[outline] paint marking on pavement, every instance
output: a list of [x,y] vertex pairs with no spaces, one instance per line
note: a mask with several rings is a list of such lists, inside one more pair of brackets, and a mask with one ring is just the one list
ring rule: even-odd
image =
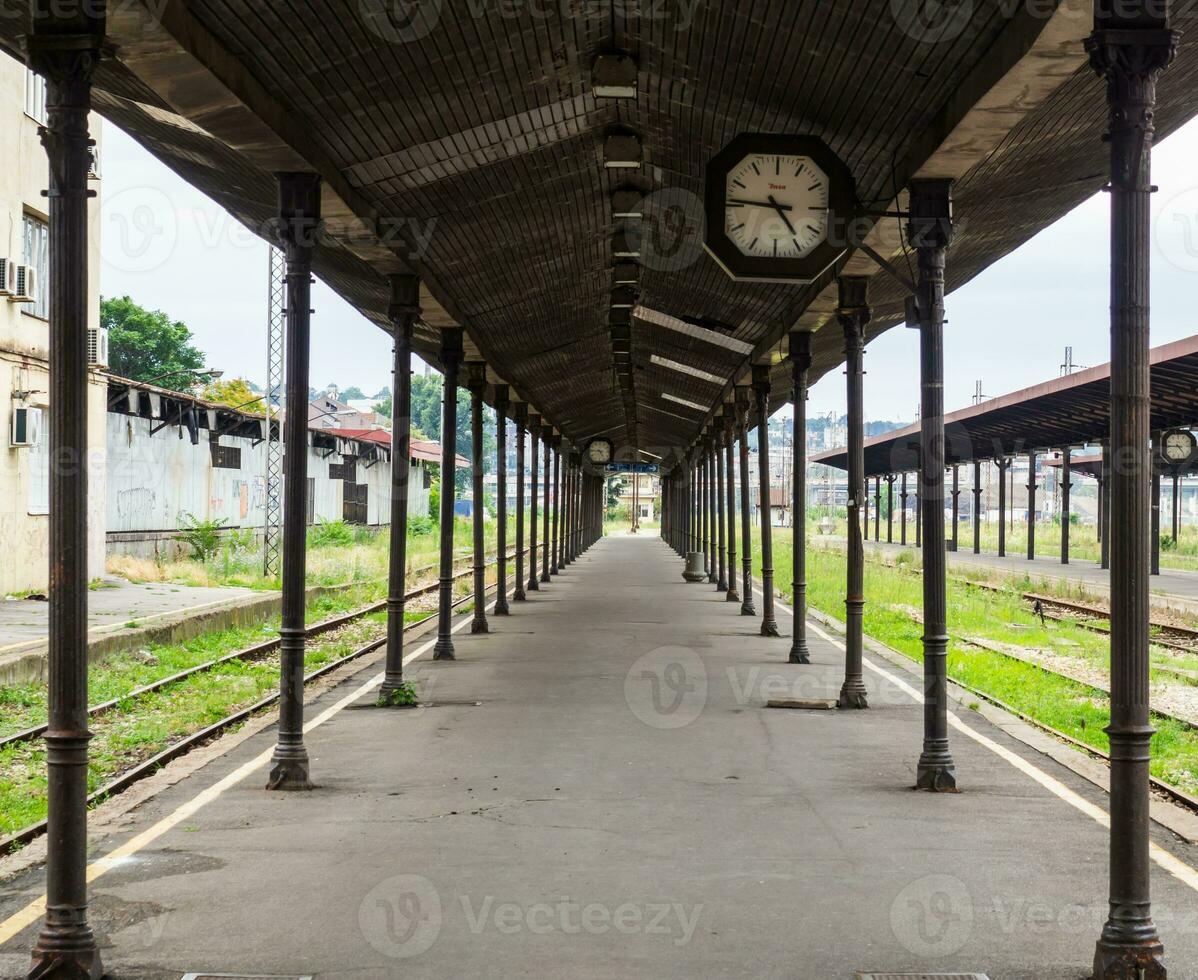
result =
[[[90,883],[113,869],[232,788],[269,762],[274,750],[273,746],[241,766],[117,848],[88,865],[85,878]],[[304,724],[305,734],[324,724],[351,704],[382,683],[386,672],[380,671],[335,703]],[[0,924],[0,946],[43,917],[46,898],[44,894]],[[436,639],[429,639],[403,658],[404,666],[420,657],[435,645]],[[450,631],[455,634],[471,622],[469,613]],[[493,601],[485,607],[489,611],[494,605]]]
[[[1109,815],[1100,807],[1092,803],[1032,763],[969,726],[953,712],[948,711],[948,721],[951,726],[1013,766],[1059,798],[1104,827],[1109,828]],[[1150,840],[1150,855],[1157,864],[1194,890],[1198,892],[1198,871]],[[902,690],[918,704],[924,704],[923,694],[901,678],[864,657],[862,664]],[[808,621],[808,628],[836,648],[844,652],[845,646],[814,623]],[[782,602],[775,603],[793,617],[793,611]]]

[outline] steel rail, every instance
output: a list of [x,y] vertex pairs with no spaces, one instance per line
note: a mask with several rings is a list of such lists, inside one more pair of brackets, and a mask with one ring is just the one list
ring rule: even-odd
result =
[[[280,641],[278,637],[187,668],[89,708],[88,717],[95,717],[108,712],[128,702],[159,691],[195,675],[207,672],[232,661],[250,661],[262,658],[279,648]],[[309,639],[325,634],[377,612],[386,610],[385,598],[359,609],[312,625],[305,633]],[[0,738],[0,751],[11,745],[33,741],[47,732],[48,724],[40,724]],[[405,596],[405,601],[436,592],[440,584],[435,581],[430,584],[410,591]],[[454,575],[455,582],[473,573],[473,566]],[[493,557],[487,560],[485,567],[496,565],[498,560]],[[437,566],[428,566],[417,571],[425,571]]]
[[[277,701],[280,695],[275,691],[255,703],[240,709],[204,728],[183,737],[147,759],[124,771],[88,796],[86,802],[89,809],[104,800],[117,795],[139,781],[151,775],[164,765],[184,755]],[[343,657],[328,663],[305,675],[303,679],[305,686],[337,669],[363,657],[383,647],[388,640],[384,634]],[[44,819],[0,839],[0,856],[8,855],[46,832],[47,823]],[[406,632],[436,620],[437,616],[436,612],[404,626]],[[455,601],[450,608],[456,609],[473,600],[474,596],[470,594]],[[487,591],[491,591],[495,586],[488,586]]]

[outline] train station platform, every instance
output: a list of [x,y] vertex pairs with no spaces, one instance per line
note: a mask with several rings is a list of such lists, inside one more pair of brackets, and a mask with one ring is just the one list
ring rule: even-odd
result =
[[[1057,554],[1040,555],[1031,561],[1023,554],[1008,554],[1004,558],[992,553],[974,554],[966,541],[962,540],[960,550],[948,553],[949,568],[977,569],[1004,575],[1025,575],[1034,581],[1065,583],[1099,595],[1108,594],[1110,573],[1093,560],[1073,558],[1069,565],[1062,565]],[[1160,605],[1167,605],[1180,611],[1198,615],[1198,573],[1163,567],[1160,575],[1150,576],[1150,591]],[[907,545],[869,540],[865,542],[866,552],[888,557],[915,550],[913,532]],[[844,549],[845,538],[812,538],[813,545]]]
[[[118,977],[179,978],[190,975],[351,977],[744,977],[853,978],[860,972],[986,975],[993,980],[1076,980],[1089,974],[1095,938],[1107,911],[1105,793],[957,702],[950,716],[960,795],[912,793],[922,729],[918,679],[886,660],[866,654],[869,711],[770,710],[767,699],[836,697],[844,658],[836,636],[812,625],[813,665],[788,665],[789,639],[769,639],[710,586],[683,583],[680,560],[656,536],[609,536],[478,637],[459,619],[455,662],[430,662],[431,641],[411,647],[409,670],[426,706],[403,711],[371,707],[381,675],[377,660],[346,676],[307,706],[314,792],[264,793],[273,726],[218,742],[203,765],[131,809],[116,798],[94,814],[90,913],[109,972]],[[1173,978],[1198,978],[1198,849],[1153,825],[1154,906]],[[0,975],[23,975],[36,929],[43,875],[36,867],[0,884]]]

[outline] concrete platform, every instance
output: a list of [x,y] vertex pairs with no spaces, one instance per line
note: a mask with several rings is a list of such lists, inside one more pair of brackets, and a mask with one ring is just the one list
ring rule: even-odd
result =
[[[1024,555],[973,554],[971,541],[963,533],[959,551],[948,555],[949,567],[980,568],[1004,574],[1025,575],[1036,581],[1064,582],[1084,587],[1088,591],[1101,595],[1109,593],[1109,570],[1102,569],[1099,563],[1084,559],[1071,559],[1070,565],[1062,565],[1058,555],[1042,555],[1030,561]],[[1198,616],[1198,573],[1162,568],[1161,574],[1150,577],[1150,589],[1156,604]],[[907,545],[870,541],[865,542],[866,548],[878,554],[892,556],[904,551],[915,551],[913,533]],[[813,545],[844,549],[845,538],[813,538]]]
[[[128,649],[154,642],[166,642],[185,638],[201,630],[216,629],[262,619],[278,609],[278,593],[237,587],[195,587],[166,583],[134,584],[115,577],[88,592],[89,654],[93,659],[117,649]],[[0,599],[0,685],[44,678],[49,604],[44,599]],[[190,622],[194,628],[179,628]]]
[[[274,730],[257,733],[109,826],[96,845],[91,917],[116,977],[178,977],[191,972],[363,978],[556,977],[744,977],[853,978],[857,971],[986,974],[994,980],[1075,980],[1088,975],[1093,946],[1106,911],[1106,835],[1103,791],[957,704],[952,737],[963,794],[932,796],[911,792],[923,722],[909,674],[867,655],[870,711],[767,710],[766,699],[835,697],[844,657],[833,641],[812,634],[813,665],[787,665],[788,638],[766,639],[710,586],[684,584],[679,560],[654,536],[609,537],[482,637],[458,633],[456,662],[415,661],[409,669],[430,706],[406,712],[368,708],[379,677],[376,664],[311,704],[308,742],[318,791],[295,796],[262,791]],[[1198,978],[1198,850],[1155,829],[1154,898],[1174,978]],[[2,885],[0,940],[24,920],[12,918],[40,895],[41,873],[31,870]],[[37,927],[32,923],[0,945],[0,973],[19,974]]]

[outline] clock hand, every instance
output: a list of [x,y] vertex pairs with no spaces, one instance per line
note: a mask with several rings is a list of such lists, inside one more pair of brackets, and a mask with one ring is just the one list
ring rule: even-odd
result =
[[794,236],[797,234],[794,227],[785,213],[785,210],[790,210],[789,206],[781,206],[776,200],[772,194],[769,198],[770,205],[776,209],[786,225],[791,235]]
[[772,196],[770,201],[755,201],[740,199],[733,199],[729,198],[726,203],[729,204],[742,205],[771,208],[788,211],[794,208],[789,205],[780,205],[773,201]]

